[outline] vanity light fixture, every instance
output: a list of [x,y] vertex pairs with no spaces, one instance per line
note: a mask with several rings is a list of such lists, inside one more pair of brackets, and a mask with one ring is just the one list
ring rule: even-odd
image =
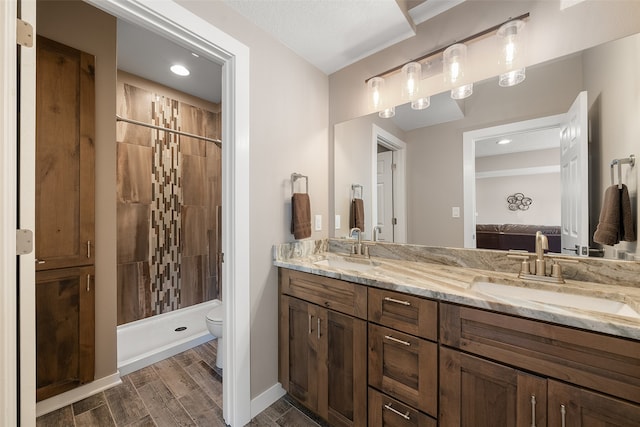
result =
[[442,57],[444,80],[451,88],[451,98],[456,99],[463,99],[473,94],[473,82],[464,79],[466,63],[466,44],[486,37],[495,35],[501,42],[500,64],[504,64],[502,73],[499,77],[499,86],[513,86],[523,81],[526,77],[525,69],[522,65],[523,59],[523,33],[524,21],[531,15],[527,12],[521,15],[467,37],[450,46],[437,49],[401,65],[396,66],[390,69],[365,80],[367,87],[370,110],[378,111],[380,117],[393,117],[394,109],[385,105],[382,100],[384,87],[385,77],[402,71],[404,78],[402,84],[402,98],[411,102],[412,109],[421,109],[429,107],[430,99],[426,94],[420,94],[420,84],[422,68],[423,64],[428,64],[434,59]]
[[469,96],[473,93],[473,83],[467,84],[460,84],[464,79],[464,75],[467,64],[467,46],[462,43],[457,43],[444,50],[443,55],[443,73],[445,82],[451,86],[451,98],[456,99],[463,99]]
[[190,71],[185,67],[179,64],[175,64],[170,67],[170,70],[175,74],[181,76],[186,76],[190,75]]
[[502,87],[508,87],[516,85],[524,81],[526,77],[525,68],[520,66],[522,61],[524,45],[523,40],[523,29],[525,25],[524,21],[517,19],[503,24],[498,30],[496,34],[500,45],[500,53],[499,62],[503,67],[507,71],[499,75],[499,85]]

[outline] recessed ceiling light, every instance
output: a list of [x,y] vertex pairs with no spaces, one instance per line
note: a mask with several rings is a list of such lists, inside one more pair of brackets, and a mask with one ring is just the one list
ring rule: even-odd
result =
[[512,142],[512,140],[510,139],[502,139],[498,141],[497,140],[497,144],[502,145],[508,144]]
[[174,73],[180,76],[187,76],[191,73],[190,72],[187,68],[181,65],[177,64],[170,66],[170,70]]

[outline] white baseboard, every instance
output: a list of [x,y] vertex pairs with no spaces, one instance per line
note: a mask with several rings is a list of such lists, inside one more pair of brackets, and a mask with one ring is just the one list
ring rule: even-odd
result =
[[43,415],[71,404],[79,401],[92,395],[118,385],[122,383],[119,371],[114,374],[107,376],[60,394],[39,402],[36,405],[36,417]]
[[252,419],[274,403],[279,399],[287,393],[282,387],[280,383],[277,383],[253,399],[251,401],[251,417]]

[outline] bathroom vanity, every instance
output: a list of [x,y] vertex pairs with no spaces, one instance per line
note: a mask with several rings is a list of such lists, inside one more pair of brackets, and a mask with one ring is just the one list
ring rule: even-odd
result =
[[[281,248],[276,250],[275,264],[280,268],[279,380],[289,394],[334,426],[586,426],[597,425],[638,426],[640,419],[640,287],[607,285],[570,280],[559,286],[518,279],[516,273],[446,265],[444,251],[439,262],[418,260],[417,247],[409,247],[411,261],[393,253],[399,246],[378,244],[371,251],[391,257],[354,258],[318,245],[309,253],[287,258]],[[501,290],[505,286],[523,291],[514,297]],[[476,251],[478,257],[506,256],[499,253]],[[556,294],[530,294],[531,290]]]

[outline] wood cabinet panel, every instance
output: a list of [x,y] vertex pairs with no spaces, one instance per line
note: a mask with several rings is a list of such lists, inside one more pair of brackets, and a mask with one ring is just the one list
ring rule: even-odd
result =
[[559,382],[550,380],[549,385],[548,409],[549,425],[554,426],[579,427],[607,427],[611,426],[624,427],[637,427],[640,423],[640,405],[634,404]]
[[36,362],[37,370],[36,381],[38,401],[94,380],[94,299],[95,291],[93,266],[87,266],[36,272]]
[[544,376],[561,379],[568,382],[635,402],[640,404],[640,342],[516,317],[502,314],[448,304],[440,304],[440,340],[443,344],[537,373]]
[[440,401],[439,422],[440,426],[483,427],[506,426],[533,426],[542,427],[546,425],[546,379],[529,375],[515,369],[488,361],[447,348],[440,348]]
[[285,295],[280,295],[280,316],[279,339],[280,356],[279,367],[279,380],[288,393],[334,426],[366,426],[367,409],[366,350],[366,321],[349,316]]
[[37,271],[94,264],[94,177],[95,91],[94,87],[95,69],[93,56],[39,36],[37,43],[36,86],[36,245]]
[[368,425],[372,427],[437,427],[437,421],[411,407],[372,388],[369,388],[369,398],[368,405],[369,421]]
[[430,340],[436,341],[438,334],[438,304],[434,301],[388,290],[380,289],[370,288],[368,292],[368,320],[376,323]]
[[368,377],[370,385],[432,416],[437,416],[438,386],[438,347],[435,343],[410,335],[370,323],[368,327],[369,351],[369,370]]
[[360,285],[329,278],[291,270],[280,269],[280,287],[282,293],[296,297],[339,312],[364,319],[367,319],[367,288]]

